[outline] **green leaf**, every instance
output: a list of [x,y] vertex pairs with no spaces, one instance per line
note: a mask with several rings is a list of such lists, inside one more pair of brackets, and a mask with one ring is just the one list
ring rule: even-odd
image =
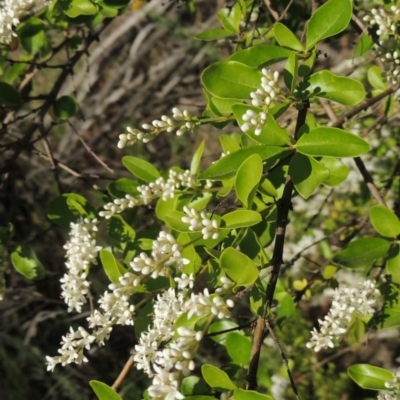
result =
[[130,156],[123,156],[122,161],[123,165],[134,175],[140,179],[146,182],[152,182],[159,178],[161,173],[157,170],[154,166],[148,162],[142,159],[136,157]]
[[231,358],[233,362],[243,367],[247,366],[250,362],[251,354],[252,344],[249,338],[237,332],[231,332],[227,334],[225,345],[228,353]]
[[226,30],[232,33],[236,33],[239,31],[242,14],[240,2],[236,2],[233,7],[225,7],[221,9],[217,14],[218,19]]
[[385,382],[393,382],[393,373],[385,369],[374,366],[367,364],[356,364],[349,367],[347,371],[349,376],[361,387],[365,389],[376,390],[387,390],[387,387],[385,386]]
[[204,364],[201,368],[202,375],[204,379],[210,387],[217,391],[222,392],[233,390],[236,388],[235,384],[231,381],[228,375],[223,371],[216,367],[209,364]]
[[165,221],[167,225],[168,226],[173,229],[179,232],[184,232],[188,233],[191,232],[189,228],[189,225],[183,222],[182,221],[182,217],[186,216],[187,215],[182,212],[177,210],[172,210],[169,214],[165,215]]
[[235,389],[234,393],[233,400],[275,400],[270,396],[266,395],[250,390],[246,390],[238,388],[239,389]]
[[294,33],[288,28],[284,25],[282,23],[278,22],[279,23],[276,23],[274,27],[274,31],[275,37],[277,41],[281,46],[290,48],[291,49],[296,50],[301,52],[304,51],[304,47],[300,41]]
[[346,334],[346,341],[350,344],[358,344],[363,342],[365,335],[366,327],[366,323],[362,320],[358,318],[351,325]]
[[348,176],[349,170],[340,160],[332,157],[323,157],[319,162],[324,165],[329,171],[329,176],[323,183],[329,186],[335,187],[339,185],[346,180],[347,176]]
[[234,33],[225,29],[218,28],[214,28],[205,31],[199,34],[194,36],[195,39],[207,41],[212,41],[217,40],[228,37],[233,35]]
[[297,153],[296,153],[291,160],[289,166],[289,173],[296,189],[303,198],[306,199],[312,195],[320,184],[324,182],[329,176],[329,171],[325,166],[313,158]]
[[229,99],[217,97],[213,96],[210,101],[210,106],[212,107],[213,111],[217,113],[217,115],[221,115],[230,116],[232,113],[232,107],[237,104],[243,104],[243,100],[233,99]]
[[368,81],[374,89],[380,90],[383,91],[387,89],[388,87],[388,83],[384,81],[383,73],[382,69],[377,66],[372,66],[368,69],[367,73],[367,77]]
[[237,287],[242,286],[246,287],[251,285],[257,280],[259,273],[258,269],[252,260],[248,257],[242,253],[231,247],[227,247],[222,253],[220,259],[220,266],[231,279],[236,283]]
[[400,245],[397,244],[391,248],[388,254],[388,257],[386,265],[386,270],[389,275],[391,275],[391,281],[395,283],[400,284]]
[[84,15],[91,15],[96,14],[98,10],[97,6],[88,0],[58,0],[59,5],[60,3],[61,8],[67,16],[71,18],[75,18]]
[[44,26],[43,22],[39,19],[35,17],[31,17],[26,21],[19,24],[16,30],[22,46],[30,55],[34,55],[39,52],[43,48],[48,47],[49,45],[44,32]]
[[290,56],[291,50],[279,46],[271,45],[261,45],[257,46],[253,46],[247,49],[237,51],[227,59],[231,61],[236,61],[247,65],[251,67],[257,68],[263,66],[267,66],[276,62],[284,59]]
[[168,200],[163,200],[162,197],[157,200],[156,209],[156,215],[161,221],[165,221],[165,217],[168,216],[171,211],[176,210],[178,201],[178,197],[174,196],[173,198],[169,198]]
[[370,216],[371,222],[374,228],[380,235],[388,237],[395,238],[400,234],[400,220],[393,211],[386,207],[381,205],[375,205],[370,210]]
[[236,193],[238,198],[242,203],[245,208],[251,208],[252,203],[257,190],[258,185],[260,181],[263,170],[263,163],[261,158],[258,154],[254,154],[245,160],[238,170],[236,175],[235,184]]
[[43,266],[37,257],[33,249],[29,246],[25,245],[21,245],[16,247],[10,254],[11,262],[15,270],[17,271],[26,278],[30,280],[36,280],[43,279],[45,275],[45,270]]
[[236,210],[226,214],[222,218],[222,223],[221,227],[224,228],[234,229],[239,228],[252,226],[257,224],[262,221],[261,215],[257,212],[250,210]]
[[124,198],[126,194],[135,195],[139,194],[138,193],[137,187],[139,186],[139,181],[128,178],[121,178],[109,184],[107,188],[109,193],[113,196],[119,198]]
[[[196,376],[188,376],[183,379],[180,390],[181,393],[186,396],[191,395],[202,394],[206,393],[210,391],[209,388],[203,380]],[[198,397],[204,397],[202,396],[195,396]],[[189,397],[185,397],[186,400]],[[215,400],[215,397],[211,399]],[[204,396],[205,397],[209,398],[207,397],[209,396]]]
[[348,25],[351,19],[352,11],[352,5],[351,0],[330,0],[317,9],[308,22],[306,29],[306,50],[309,50],[313,47],[320,41],[324,39],[335,35],[343,31]]
[[120,277],[124,275],[127,271],[116,259],[112,253],[106,249],[102,249],[99,253],[100,259],[104,270],[106,274],[112,283],[118,283]]
[[263,317],[264,313],[264,308],[266,296],[266,292],[264,287],[260,279],[257,279],[251,291],[250,296],[250,304],[251,310],[254,315],[259,317]]
[[[276,121],[274,117],[271,112],[268,114],[266,122],[263,127],[262,131],[260,135],[255,135],[255,128],[244,133],[258,143],[267,145],[276,146],[288,145],[290,141],[288,132],[279,125]],[[232,108],[232,110],[239,126],[242,126],[244,122],[243,117],[247,110],[254,110],[257,114],[262,111],[261,108],[249,105],[239,104],[235,104]]]
[[375,261],[385,255],[388,251],[390,247],[390,242],[381,238],[374,238],[370,237],[368,238],[364,238],[358,239],[350,243],[349,246],[342,250],[333,258],[333,262],[342,266],[352,268],[358,268],[370,265]]
[[356,157],[366,153],[370,150],[370,146],[366,141],[359,137],[341,129],[337,128],[324,127],[320,127],[310,131],[310,132],[303,134],[296,144],[293,146],[301,153],[312,156],[350,157]]
[[215,400],[215,396],[197,395],[193,395],[195,396],[185,396],[185,400]]
[[145,332],[149,330],[153,323],[154,310],[154,306],[153,302],[150,301],[141,308],[139,312],[135,317],[135,322],[134,326],[135,332],[135,337],[140,338],[142,332]]
[[47,215],[53,222],[62,227],[69,228],[71,222],[76,222],[81,217],[90,219],[95,217],[96,212],[83,196],[73,193],[67,193],[69,194],[64,194],[52,200],[48,206]]
[[354,57],[360,57],[362,56],[370,50],[373,46],[373,41],[371,37],[367,34],[362,34],[359,39],[354,51]]
[[300,100],[305,100],[314,97],[320,97],[348,106],[352,106],[361,102],[365,97],[365,90],[362,84],[356,80],[351,78],[336,75],[327,70],[323,70],[311,75],[303,80],[298,86],[295,93],[296,98]]
[[14,88],[14,87],[7,83],[3,82],[0,81],[0,104],[4,104],[8,106],[17,106],[22,103],[22,98],[20,94],[17,89]]
[[235,61],[221,61],[213,64],[204,70],[201,76],[201,80],[204,87],[214,96],[225,98],[246,99],[250,98],[250,93],[255,90],[260,86],[262,76],[261,72],[246,65]]
[[[213,333],[223,331],[230,329],[237,328],[237,324],[230,320],[220,320],[222,321],[217,321],[211,324],[209,328],[208,333]],[[225,344],[228,333],[223,333],[213,336],[211,336],[211,339],[218,343],[223,345]]]
[[75,115],[75,114],[78,110],[78,104],[75,98],[71,96],[63,96],[56,100],[56,101],[53,106],[54,114],[61,120],[66,120],[70,118]]
[[299,67],[298,71],[298,75],[302,77],[304,77],[310,75],[314,69],[316,57],[316,51],[313,51],[307,59],[305,59]]
[[135,230],[125,221],[121,215],[113,215],[107,222],[107,232],[110,237],[120,242],[125,243],[129,241],[133,241],[136,235]]
[[226,154],[233,153],[240,149],[241,148],[237,141],[230,136],[226,135],[227,134],[222,134],[219,138],[223,152]]
[[199,179],[203,180],[206,179],[228,179],[236,175],[236,172],[246,159],[252,155],[257,154],[264,160],[271,159],[278,156],[284,157],[287,154],[289,149],[282,149],[281,147],[265,145],[261,145],[257,146],[253,146],[241,149],[233,153],[227,155],[210,166],[207,170],[200,174]]
[[89,383],[99,400],[122,400],[122,398],[116,393],[114,389],[102,382],[93,380],[88,382]]
[[290,91],[294,92],[298,75],[298,57],[296,52],[292,52],[289,57],[286,63],[284,70],[284,80],[285,84]]
[[192,159],[191,164],[190,171],[191,175],[195,175],[198,173],[201,160],[203,152],[204,152],[205,145],[205,141],[203,140],[198,147]]

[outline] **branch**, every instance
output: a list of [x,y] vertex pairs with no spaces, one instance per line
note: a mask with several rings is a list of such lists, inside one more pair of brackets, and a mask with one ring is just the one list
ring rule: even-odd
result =
[[132,367],[134,363],[134,359],[132,355],[131,355],[126,363],[118,377],[114,383],[113,382],[112,388],[115,390],[119,389],[118,388],[122,383],[125,379],[127,375]]

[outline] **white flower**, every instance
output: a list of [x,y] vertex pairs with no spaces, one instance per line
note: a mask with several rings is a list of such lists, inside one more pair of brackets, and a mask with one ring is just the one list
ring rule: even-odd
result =
[[177,281],[178,287],[178,289],[182,290],[188,288],[186,287],[193,288],[194,284],[194,281],[193,274],[190,274],[189,276],[183,273],[180,277],[175,277],[174,279],[176,283]]
[[187,308],[189,309],[188,315],[189,319],[192,315],[204,316],[210,314],[216,315],[219,319],[230,318],[230,312],[227,308],[232,308],[234,305],[233,301],[229,299],[225,301],[223,298],[218,295],[210,296],[208,289],[204,289],[203,293],[195,294],[192,293],[190,299],[187,304]]
[[50,0],[0,0],[0,43],[10,43],[12,36],[17,36],[13,30],[13,27],[15,27],[20,23],[20,19],[24,16],[30,11],[34,12],[41,9],[45,7],[49,4]]
[[359,288],[350,288],[346,286],[342,286],[335,290],[330,311],[323,321],[319,319],[320,329],[320,333],[314,328],[311,332],[312,337],[306,345],[309,348],[313,348],[316,352],[328,347],[332,348],[335,346],[334,341],[339,339],[347,331],[348,325],[352,318],[353,313],[362,316],[369,315],[374,313],[374,306],[376,302],[376,298],[379,293],[373,281],[367,280],[359,284]]
[[189,230],[194,232],[201,231],[204,239],[210,239],[208,238],[217,239],[219,236],[219,223],[217,220],[213,220],[209,219],[203,210],[200,214],[196,209],[184,206],[183,211],[187,216],[182,217],[182,222],[189,224]]

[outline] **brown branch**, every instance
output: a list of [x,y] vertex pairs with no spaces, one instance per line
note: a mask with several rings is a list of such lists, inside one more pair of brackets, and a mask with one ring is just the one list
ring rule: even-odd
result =
[[119,389],[118,388],[122,383],[125,379],[127,375],[132,367],[134,363],[134,359],[132,355],[131,355],[123,368],[121,372],[111,387],[115,390]]
[[87,54],[88,49],[93,42],[98,39],[99,34],[103,31],[112,19],[107,19],[94,33],[90,33],[86,39],[84,47],[82,50],[76,52],[74,55],[65,66],[58,77],[52,89],[49,93],[38,114],[31,124],[18,144],[18,146],[11,157],[6,162],[2,169],[0,171],[0,175],[12,170],[15,162],[18,158],[21,152],[24,150],[31,140],[36,131],[43,122],[45,116],[56,99],[58,94],[67,78],[72,72],[74,67],[83,55]]

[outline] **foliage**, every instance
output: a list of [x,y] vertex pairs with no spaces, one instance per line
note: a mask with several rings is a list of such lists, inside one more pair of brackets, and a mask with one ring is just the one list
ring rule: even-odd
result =
[[[71,389],[58,375],[59,365],[79,364],[104,357],[115,333],[124,330],[122,355],[129,359],[119,376],[99,376],[99,380],[116,379],[112,387],[95,379],[89,383],[99,400],[127,398],[203,400],[228,396],[236,400],[261,399],[329,399],[346,392],[355,399],[385,391],[377,398],[395,398],[399,392],[399,376],[389,366],[363,362],[357,351],[368,335],[378,344],[383,330],[391,328],[398,337],[400,290],[400,223],[398,131],[394,117],[398,111],[399,59],[398,18],[400,11],[394,2],[372,8],[346,0],[329,0],[316,9],[307,4],[308,15],[297,11],[298,4],[239,0],[217,11],[218,26],[196,34],[195,39],[212,47],[223,40],[230,52],[201,68],[200,80],[205,107],[201,114],[174,106],[171,113],[137,127],[127,126],[115,146],[129,153],[120,160],[126,171],[104,188],[102,181],[84,194],[60,179],[60,168],[83,180],[98,177],[80,173],[56,158],[49,145],[49,137],[61,137],[70,126],[89,154],[94,154],[79,132],[84,123],[85,101],[63,88],[68,76],[73,76],[101,33],[133,8],[128,0],[55,0],[35,4],[18,2],[0,14],[0,24],[14,12],[17,19],[1,32],[0,113],[7,157],[0,173],[10,175],[27,148],[49,160],[59,194],[47,202],[47,216],[53,227],[69,228],[65,266],[62,270],[61,297],[80,321],[63,334],[58,356],[46,356],[47,366],[62,387],[60,399]],[[29,241],[20,239],[17,225],[9,223],[0,229],[0,280],[5,300],[12,275],[38,286],[52,278],[41,255]],[[142,151],[175,132],[173,143],[185,142],[189,136],[206,128],[217,134],[222,155],[211,162],[208,151],[215,149],[210,135],[192,152],[186,151],[180,165],[164,165],[133,150],[136,146]],[[356,38],[356,43],[342,60],[326,62],[323,55]],[[139,383],[126,377],[132,365],[144,374]],[[5,371],[15,394],[19,389],[11,377],[18,366],[12,363]],[[184,2],[186,12],[194,16],[199,5],[189,0]],[[44,69],[45,90],[31,77]],[[158,3],[154,0],[138,10],[145,17]],[[51,333],[45,347],[55,354],[55,337]],[[19,339],[9,337],[8,348],[17,349]],[[12,131],[23,126],[23,135],[14,141]],[[354,354],[350,361],[342,359],[339,349]],[[99,157],[93,156],[107,171],[114,172]],[[35,141],[43,143],[44,153],[35,148]],[[356,65],[346,71],[346,57]],[[33,359],[36,350],[26,353]]]

